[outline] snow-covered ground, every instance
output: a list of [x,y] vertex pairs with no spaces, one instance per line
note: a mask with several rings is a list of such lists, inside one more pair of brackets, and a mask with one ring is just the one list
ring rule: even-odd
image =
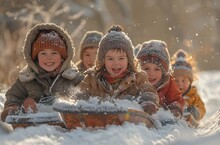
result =
[[[150,129],[146,128],[143,124],[137,125],[130,123],[126,123],[121,126],[117,126],[111,125],[105,128],[106,129],[87,130],[80,128],[74,130],[68,131],[64,129],[58,127],[43,125],[36,127],[21,128],[17,129],[12,132],[8,133],[0,128],[0,135],[1,145],[28,144],[48,144],[58,145],[62,144],[69,145],[67,144],[75,145],[73,144],[80,145],[104,145],[102,144],[109,145],[187,145],[219,145],[220,131],[220,113],[219,109],[220,99],[220,71],[210,71],[208,72],[202,72],[198,75],[199,80],[196,85],[198,86],[199,92],[206,105],[207,113],[203,120],[202,120],[199,128],[197,129],[188,128],[184,122],[181,122],[174,125],[168,125],[158,129]],[[0,94],[0,113],[2,111],[4,100],[4,92]]]

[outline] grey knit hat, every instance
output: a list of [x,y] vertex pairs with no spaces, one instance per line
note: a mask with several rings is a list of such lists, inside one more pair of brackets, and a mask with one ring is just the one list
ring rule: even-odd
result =
[[87,48],[91,48],[95,47],[93,48],[98,48],[99,44],[100,41],[103,35],[104,34],[98,31],[87,31],[84,35],[81,41],[80,46],[80,58],[82,59],[83,54],[83,50],[85,50]]
[[101,66],[104,65],[104,58],[106,53],[111,49],[121,49],[126,52],[128,59],[129,65],[132,69],[134,65],[134,56],[133,49],[134,47],[130,38],[123,32],[123,28],[121,26],[117,25],[113,25],[108,31],[108,33],[104,35],[99,44],[99,48],[97,56],[98,65],[99,63]]
[[141,64],[148,63],[153,63],[160,67],[162,71],[163,75],[165,75],[169,72],[170,62],[170,56],[167,47],[166,43],[164,41],[156,40],[152,40],[143,43],[140,51],[138,52],[137,57],[139,61]]
[[181,49],[179,49],[174,55],[174,57],[175,59],[173,64],[172,65],[173,69],[173,73],[174,77],[179,76],[184,76],[188,77],[191,83],[193,82],[193,70],[188,53]]

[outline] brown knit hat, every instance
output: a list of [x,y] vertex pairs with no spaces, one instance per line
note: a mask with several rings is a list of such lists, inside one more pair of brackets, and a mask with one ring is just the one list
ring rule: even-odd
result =
[[160,67],[164,76],[165,75],[168,73],[169,73],[170,60],[170,56],[168,51],[166,43],[164,41],[156,40],[152,40],[143,43],[140,51],[138,52],[137,57],[139,61],[141,64],[148,63],[153,63]]
[[193,82],[193,74],[192,65],[190,63],[190,58],[188,54],[188,53],[181,49],[177,51],[174,55],[174,60],[175,58],[173,65],[172,63],[173,73],[174,77],[179,76],[184,76],[188,77],[191,83]]
[[104,58],[106,53],[111,49],[121,49],[125,51],[127,55],[129,64],[129,65],[132,69],[134,65],[134,60],[133,45],[131,39],[123,32],[123,28],[121,26],[117,25],[113,25],[108,31],[108,33],[103,36],[99,44],[99,48],[97,56],[97,60],[99,65],[102,66],[104,66]]
[[44,50],[45,49],[52,49],[59,52],[59,53],[62,57],[62,58],[66,59],[67,57],[67,51],[66,46],[64,42],[60,37],[57,32],[53,31],[48,31],[50,32],[40,32],[36,40],[33,42],[31,56],[33,61],[34,60],[35,60],[39,52]]
[[103,35],[101,32],[95,31],[87,31],[83,37],[80,44],[80,59],[82,59],[83,53],[83,51],[87,48],[98,48],[99,44],[100,41]]

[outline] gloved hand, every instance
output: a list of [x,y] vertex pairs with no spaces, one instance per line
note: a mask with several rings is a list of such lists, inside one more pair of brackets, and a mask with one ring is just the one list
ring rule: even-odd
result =
[[10,105],[4,108],[4,109],[1,114],[1,120],[4,122],[7,116],[10,115],[18,115],[20,112],[20,106],[17,105],[17,104],[14,104]]
[[24,113],[35,113],[37,110],[37,105],[34,99],[32,98],[26,98],[24,101],[23,105],[22,106]]
[[182,116],[182,114],[179,109],[173,108],[170,109],[170,110],[173,115],[177,118],[180,119]]
[[198,120],[200,115],[199,112],[196,107],[192,106],[191,106],[187,108],[187,111],[190,112],[195,119]]
[[143,106],[144,111],[148,113],[150,115],[155,114],[159,109],[157,105],[152,102],[148,101],[141,103],[142,108]]

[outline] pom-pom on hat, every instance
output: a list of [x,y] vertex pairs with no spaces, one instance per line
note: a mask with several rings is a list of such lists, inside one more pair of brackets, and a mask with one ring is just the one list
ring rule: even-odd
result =
[[146,63],[151,63],[155,64],[161,68],[163,75],[165,75],[169,72],[170,60],[170,56],[167,47],[166,43],[164,41],[156,40],[151,40],[143,43],[140,51],[138,52],[137,57],[139,61],[141,64],[142,65]]
[[172,65],[174,78],[176,76],[184,76],[188,77],[191,83],[193,82],[193,71],[192,66],[190,62],[190,59],[188,53],[181,49],[179,49],[174,55],[174,63]]
[[38,36],[34,42],[33,41],[31,56],[33,61],[34,60],[35,60],[39,52],[44,50],[45,49],[52,49],[58,52],[62,57],[62,58],[66,59],[67,57],[67,51],[66,46],[64,42],[60,36],[59,36],[57,32],[53,31],[48,31],[50,32],[40,32]]
[[87,48],[98,48],[99,44],[100,41],[103,35],[101,32],[95,31],[87,31],[83,37],[80,44],[80,58],[82,59],[83,54],[83,50],[85,50]]
[[99,48],[97,56],[97,60],[99,65],[103,66],[104,64],[104,58],[106,53],[111,49],[121,49],[126,52],[128,59],[129,65],[132,69],[132,67],[134,64],[134,56],[133,47],[134,49],[131,39],[123,32],[123,28],[121,26],[117,25],[113,25],[108,31],[108,33],[103,36],[99,44]]

